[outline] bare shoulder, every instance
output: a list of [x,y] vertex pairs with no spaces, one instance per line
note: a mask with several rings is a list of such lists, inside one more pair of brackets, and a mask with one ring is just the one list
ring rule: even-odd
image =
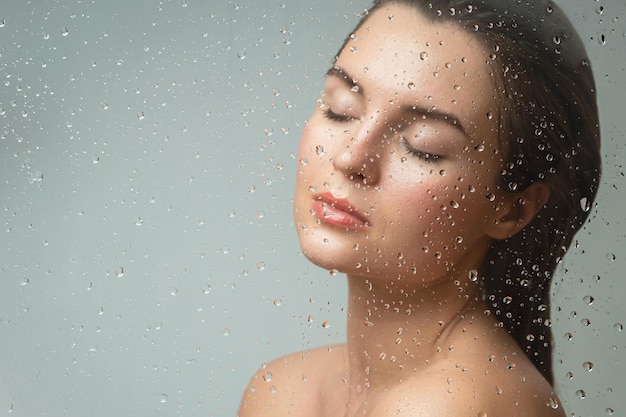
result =
[[259,417],[268,416],[277,417],[291,415],[306,416],[320,415],[320,407],[331,407],[333,402],[328,399],[337,398],[333,393],[340,388],[338,382],[345,378],[347,367],[345,349],[344,345],[335,345],[290,354],[274,360],[257,371],[251,379],[244,393],[239,410],[238,417]]
[[393,416],[407,417],[436,416],[465,416],[469,417],[484,416],[513,417],[565,417],[565,413],[551,386],[517,346],[505,347],[499,342],[493,345],[477,343],[476,348],[459,353],[453,353],[463,345],[448,346],[451,351],[442,350],[439,358],[435,358],[429,365],[406,380],[398,384],[381,398],[370,417]]

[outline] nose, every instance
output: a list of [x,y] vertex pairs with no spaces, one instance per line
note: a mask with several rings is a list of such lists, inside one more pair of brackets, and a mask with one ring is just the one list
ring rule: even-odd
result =
[[336,170],[341,172],[352,181],[358,182],[367,185],[374,185],[379,182],[383,161],[383,154],[382,149],[385,138],[384,126],[378,126],[374,123],[362,123],[355,135],[349,135],[343,144],[338,146],[335,154],[333,158],[333,164]]

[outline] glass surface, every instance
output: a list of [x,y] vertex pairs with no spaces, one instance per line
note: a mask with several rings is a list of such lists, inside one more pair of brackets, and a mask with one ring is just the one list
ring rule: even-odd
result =
[[[322,87],[323,76],[339,46],[369,2],[199,1],[10,1],[0,4],[0,221],[3,227],[0,249],[0,415],[108,416],[235,415],[243,389],[254,371],[266,361],[289,352],[343,340],[345,285],[342,278],[310,265],[299,252],[290,210],[299,136]],[[559,2],[578,28],[587,46],[596,76],[603,134],[604,175],[596,207],[554,280],[553,317],[556,386],[570,416],[626,415],[624,372],[625,281],[624,158],[623,100],[625,96],[626,10],[622,0],[571,0]]]

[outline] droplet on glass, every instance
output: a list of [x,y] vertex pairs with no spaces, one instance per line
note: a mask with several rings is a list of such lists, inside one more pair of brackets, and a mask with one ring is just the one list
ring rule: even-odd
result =
[[584,300],[585,304],[589,305],[593,304],[594,300],[594,297],[589,295],[583,297],[583,302]]
[[585,399],[587,395],[585,391],[581,389],[576,391],[576,396],[580,399]]
[[331,326],[331,322],[328,320],[325,321],[320,325],[324,328],[330,328]]
[[321,145],[316,145],[315,150],[315,151],[318,156],[322,156],[324,153],[324,147]]
[[409,82],[407,85],[408,89],[412,90],[415,89],[415,83],[413,82]]
[[470,281],[475,282],[478,280],[478,274],[479,276],[478,270],[474,269],[471,269],[468,274]]
[[591,362],[588,361],[583,363],[583,370],[584,368],[587,372],[591,372],[593,369],[594,364]]
[[590,210],[590,204],[589,200],[585,197],[584,197],[580,199],[580,206],[583,211],[586,212]]
[[428,58],[428,53],[424,51],[420,53],[420,56],[419,54],[421,60],[424,61]]

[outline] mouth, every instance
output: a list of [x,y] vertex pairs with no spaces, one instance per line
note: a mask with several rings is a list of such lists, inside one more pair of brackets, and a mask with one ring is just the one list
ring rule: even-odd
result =
[[371,226],[369,222],[365,216],[357,211],[357,209],[346,199],[334,197],[331,193],[322,193],[314,196],[312,204],[313,211],[315,215],[321,222],[345,229],[354,230],[362,230]]

